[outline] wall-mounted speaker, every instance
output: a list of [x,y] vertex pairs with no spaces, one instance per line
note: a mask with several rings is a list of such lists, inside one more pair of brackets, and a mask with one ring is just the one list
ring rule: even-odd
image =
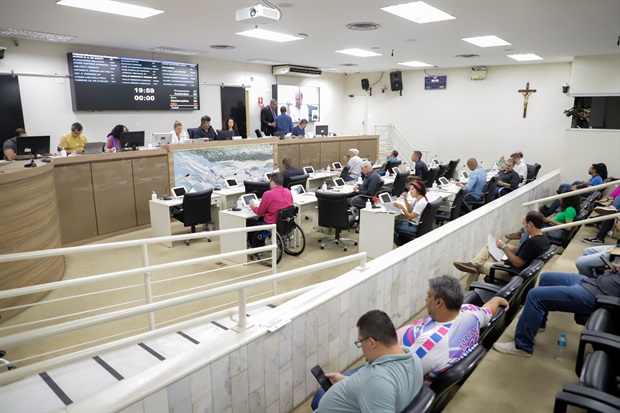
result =
[[402,72],[400,71],[392,71],[394,72],[390,72],[390,77],[391,91],[400,91],[403,89],[402,76]]
[[366,78],[362,79],[361,80],[361,86],[364,91],[366,91],[368,90],[370,86],[369,85],[369,80]]

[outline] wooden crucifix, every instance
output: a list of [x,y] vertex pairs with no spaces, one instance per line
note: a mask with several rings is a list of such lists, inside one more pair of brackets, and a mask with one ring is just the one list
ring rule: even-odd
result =
[[529,97],[531,94],[536,92],[538,90],[534,89],[529,89],[529,82],[527,82],[526,87],[525,89],[518,90],[519,93],[523,94],[524,98],[523,109],[523,118],[526,118],[528,101]]

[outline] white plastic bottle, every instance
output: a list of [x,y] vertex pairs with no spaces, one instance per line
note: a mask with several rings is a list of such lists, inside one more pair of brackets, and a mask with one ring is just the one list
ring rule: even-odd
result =
[[330,166],[328,165],[327,164],[326,171],[328,172],[332,171],[331,170]]
[[366,202],[365,207],[367,209],[371,209],[372,207],[372,205],[370,200],[369,198]]
[[326,182],[323,182],[321,189],[322,191],[326,191],[327,190],[327,186]]
[[565,333],[561,333],[559,339],[558,337],[557,346],[555,357],[555,360],[561,363],[563,363],[565,359],[565,353],[566,349],[567,341]]
[[157,195],[155,191],[153,191],[151,197],[152,200],[157,200]]

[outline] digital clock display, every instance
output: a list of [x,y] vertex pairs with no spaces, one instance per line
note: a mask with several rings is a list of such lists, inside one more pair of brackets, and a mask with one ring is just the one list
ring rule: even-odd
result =
[[71,77],[71,90],[74,111],[85,110],[199,110],[198,64],[138,59],[123,57],[77,53],[68,53],[69,70]]

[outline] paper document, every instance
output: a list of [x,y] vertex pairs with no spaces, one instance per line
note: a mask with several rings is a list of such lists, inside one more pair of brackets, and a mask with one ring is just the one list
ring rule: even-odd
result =
[[496,239],[492,234],[488,234],[488,248],[489,252],[497,262],[507,258],[502,250],[496,246]]

